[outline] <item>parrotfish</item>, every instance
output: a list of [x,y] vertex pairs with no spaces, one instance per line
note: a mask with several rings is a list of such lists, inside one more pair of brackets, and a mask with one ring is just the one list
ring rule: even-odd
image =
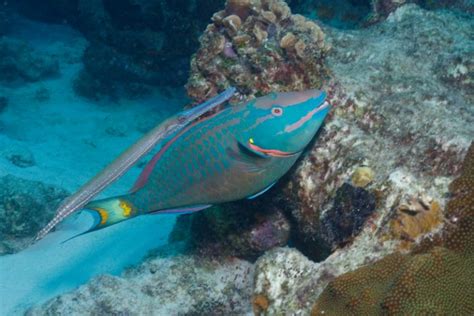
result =
[[[232,90],[200,106],[200,112],[185,112],[181,120],[172,120],[174,128],[171,132],[165,133],[168,137],[161,145],[160,149],[151,159],[145,167],[128,194],[89,202],[71,203],[71,198],[62,206],[63,210],[40,232],[39,239],[43,236],[55,225],[74,210],[83,207],[83,212],[90,212],[95,218],[94,224],[86,233],[112,225],[137,216],[146,214],[175,213],[179,214],[195,212],[217,204],[248,198],[253,198],[265,192],[272,186],[293,166],[322,124],[331,106],[326,100],[326,93],[318,90],[310,90],[298,92],[274,93],[222,109],[200,120],[195,119],[210,107],[221,103],[230,98]],[[141,150],[139,154],[130,155],[143,146],[133,146],[123,155],[134,156],[133,163],[151,149]],[[130,166],[121,163],[117,174],[122,175]],[[86,187],[86,191],[99,192],[98,185]],[[110,183],[102,178],[102,187]],[[156,145],[156,135],[150,144]]]

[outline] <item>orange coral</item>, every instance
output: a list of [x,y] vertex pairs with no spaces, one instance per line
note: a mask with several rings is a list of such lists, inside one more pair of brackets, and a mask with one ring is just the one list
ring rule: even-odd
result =
[[394,253],[375,263],[345,274],[332,281],[323,292],[313,307],[312,315],[345,315],[349,314],[364,315],[372,314],[409,315],[419,314],[428,315],[474,315],[474,238],[474,144],[471,144],[463,165],[461,176],[449,185],[452,197],[447,206],[446,214],[449,221],[445,229],[440,248],[432,242],[431,247],[424,245],[424,253],[419,252],[405,255]]
[[431,232],[441,224],[443,219],[441,206],[435,201],[427,202],[420,198],[415,198],[406,204],[402,204],[397,208],[395,216],[389,223],[391,236],[396,239],[402,240],[401,247],[403,249],[409,249],[415,240],[419,237]]

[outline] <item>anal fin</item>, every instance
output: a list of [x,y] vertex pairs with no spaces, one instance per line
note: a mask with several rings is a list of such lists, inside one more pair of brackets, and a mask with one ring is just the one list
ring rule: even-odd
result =
[[213,205],[198,205],[194,206],[172,209],[157,210],[149,213],[147,214],[180,214],[178,215],[184,214],[188,214],[200,211],[201,210],[211,207]]
[[255,194],[248,197],[246,198],[249,199],[253,199],[265,193],[266,192],[275,185],[276,182],[275,182],[271,184],[262,190]]

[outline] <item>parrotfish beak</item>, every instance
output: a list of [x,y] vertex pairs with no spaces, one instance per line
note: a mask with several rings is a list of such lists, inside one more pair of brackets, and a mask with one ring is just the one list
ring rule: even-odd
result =
[[326,92],[314,89],[300,92],[295,92],[273,93],[265,97],[259,98],[253,103],[248,103],[253,110],[254,116],[250,116],[249,125],[251,126],[245,130],[241,137],[240,144],[251,151],[255,154],[262,157],[288,157],[300,154],[318,131],[330,109],[330,103],[326,101]]

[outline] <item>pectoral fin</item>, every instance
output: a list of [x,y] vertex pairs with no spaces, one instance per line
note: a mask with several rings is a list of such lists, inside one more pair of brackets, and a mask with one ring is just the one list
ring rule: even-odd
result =
[[180,208],[172,209],[159,210],[148,213],[149,214],[177,214],[181,215],[184,214],[188,214],[200,211],[207,208],[211,207],[213,205],[195,205],[197,206],[184,207]]

